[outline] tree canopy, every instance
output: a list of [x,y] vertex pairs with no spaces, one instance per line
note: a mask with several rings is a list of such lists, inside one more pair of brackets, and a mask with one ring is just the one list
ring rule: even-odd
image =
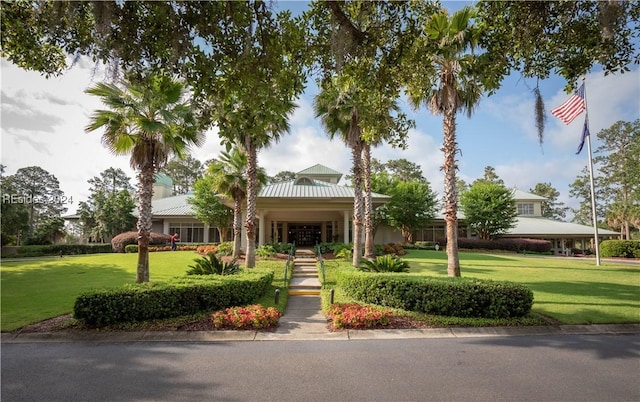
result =
[[566,217],[566,213],[569,209],[569,207],[564,206],[564,203],[558,201],[559,191],[552,186],[551,183],[546,182],[544,183],[537,183],[534,188],[529,190],[531,193],[547,198],[541,204],[541,212],[542,216],[552,219],[559,220],[564,220]]
[[479,181],[472,185],[470,189],[462,193],[460,202],[461,208],[465,215],[465,220],[472,229],[477,232],[479,237],[486,240],[498,237],[506,232],[515,226],[517,214],[516,202],[512,191],[502,185],[495,183],[483,181]]

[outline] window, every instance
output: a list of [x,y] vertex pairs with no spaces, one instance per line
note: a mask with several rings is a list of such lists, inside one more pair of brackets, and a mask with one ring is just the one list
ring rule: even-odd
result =
[[517,211],[518,215],[534,215],[534,207],[533,203],[518,203],[517,206]]
[[180,242],[185,243],[202,243],[204,240],[204,225],[200,223],[170,223],[169,234],[178,233]]
[[301,177],[297,179],[294,184],[297,185],[314,185],[314,183],[310,178],[306,177]]

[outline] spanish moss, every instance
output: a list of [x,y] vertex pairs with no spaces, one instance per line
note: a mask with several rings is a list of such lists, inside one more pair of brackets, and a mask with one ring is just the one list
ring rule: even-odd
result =
[[538,137],[539,143],[542,149],[544,133],[544,128],[546,120],[546,116],[544,102],[541,95],[538,84],[533,90],[535,98],[535,122],[538,133]]

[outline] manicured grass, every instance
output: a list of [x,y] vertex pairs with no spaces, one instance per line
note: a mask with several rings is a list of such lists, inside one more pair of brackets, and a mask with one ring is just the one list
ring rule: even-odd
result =
[[[509,254],[489,254],[460,252],[460,261],[462,276],[475,278],[517,282],[527,286],[534,291],[533,312],[548,316],[567,324],[612,323],[640,323],[640,266],[602,262],[601,266],[596,266],[594,259],[569,259]],[[410,275],[447,276],[447,255],[442,251],[411,250],[403,258],[411,264]]]
[[[37,260],[10,262],[2,262],[0,279],[1,289],[1,321],[0,330],[5,331],[12,331],[25,325],[71,312],[77,296],[84,292],[94,289],[117,287],[127,283],[135,283],[137,258],[137,254],[96,254],[84,256],[66,256],[62,258],[45,258]],[[192,251],[150,253],[150,281],[160,282],[173,277],[185,275],[188,267],[198,255]],[[284,261],[258,261],[256,265],[273,267],[276,276],[275,283],[281,284]],[[286,295],[281,294],[280,302],[277,307],[273,302],[273,291],[270,298],[265,296],[264,303],[272,302],[267,306],[274,306],[283,311],[286,304]]]
[[[640,322],[640,266],[604,262],[597,268],[594,260],[549,258],[504,254],[460,253],[462,276],[518,282],[529,286],[534,292],[533,312],[547,316],[566,324]],[[11,331],[28,324],[71,312],[76,296],[91,289],[120,286],[126,283],[135,283],[136,254],[101,254],[85,256],[40,259],[35,261],[3,262],[1,268],[1,331]],[[188,266],[198,257],[193,251],[150,253],[150,276],[152,281],[160,281],[185,274]],[[412,249],[404,258],[411,264],[410,275],[446,276],[446,253]],[[288,294],[282,287],[284,260],[274,261],[258,261],[257,266],[273,268],[275,275],[274,284],[257,303],[284,311]],[[531,325],[537,322],[531,317],[515,321],[506,322],[483,320],[456,319],[451,317],[417,316],[435,325]],[[339,260],[326,261],[328,287],[335,285],[335,268],[350,265]],[[281,289],[279,304],[275,305],[273,294],[277,286]],[[349,301],[337,288],[335,302]]]

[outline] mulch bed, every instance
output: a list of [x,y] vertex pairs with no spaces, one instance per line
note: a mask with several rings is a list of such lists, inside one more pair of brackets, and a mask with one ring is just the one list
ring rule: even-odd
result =
[[[64,315],[28,325],[16,331],[19,333],[38,333],[61,332],[91,332],[98,331],[102,332],[133,331],[216,331],[220,330],[215,328],[212,321],[208,315],[204,316],[196,321],[176,326],[175,323],[159,321],[149,324],[140,325],[140,327],[132,326],[126,329],[107,327],[98,329],[92,328],[88,328],[74,322],[71,314]],[[428,328],[430,327],[427,323],[406,317],[392,316],[388,325],[378,325],[366,329],[407,329]],[[331,321],[327,321],[327,328],[331,331],[339,331],[344,330],[334,328]],[[271,328],[264,331],[272,331],[276,328]]]

